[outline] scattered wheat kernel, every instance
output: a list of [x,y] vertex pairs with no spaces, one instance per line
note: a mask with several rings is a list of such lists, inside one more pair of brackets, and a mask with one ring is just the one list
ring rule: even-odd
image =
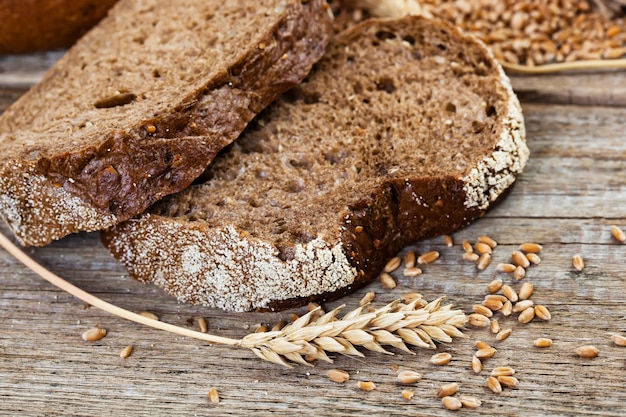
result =
[[512,309],[513,313],[520,313],[524,311],[529,308],[533,307],[535,303],[531,300],[523,300],[518,302],[514,305]]
[[83,340],[88,341],[96,341],[100,340],[104,337],[105,337],[107,333],[106,329],[103,329],[98,327],[94,327],[84,332],[82,335]]
[[518,266],[520,266],[524,268],[528,268],[530,266],[530,262],[529,261],[523,253],[519,251],[513,251],[512,254],[512,259],[514,264]]
[[440,386],[437,391],[437,397],[441,398],[454,395],[458,390],[459,387],[457,383],[453,382],[454,383],[448,383]]
[[516,266],[510,263],[499,263],[496,268],[498,272],[509,273],[514,272],[516,268]]
[[478,253],[481,254],[490,254],[492,253],[492,249],[488,244],[481,242],[479,242],[475,244],[475,248]]
[[471,367],[474,373],[480,373],[482,370],[482,361],[478,358],[475,356],[472,357]]
[[493,294],[500,290],[503,284],[503,281],[499,279],[495,279],[489,283],[487,287],[488,292]]
[[541,252],[542,248],[542,246],[536,243],[527,242],[520,245],[519,249],[527,253],[537,253]]
[[514,289],[508,285],[503,285],[502,290],[504,296],[508,298],[511,302],[517,302],[518,300],[518,295]]
[[448,235],[444,235],[443,237],[445,246],[447,247],[451,247],[455,244],[454,243],[452,236]]
[[374,383],[370,381],[359,381],[358,384],[358,388],[364,391],[371,391],[375,389],[376,387]]
[[415,266],[416,260],[416,256],[415,252],[411,251],[409,251],[405,256],[405,267],[407,268],[411,268]]
[[513,275],[516,280],[520,280],[524,278],[526,274],[526,269],[521,266],[517,266],[513,273]]
[[491,376],[487,378],[486,383],[487,387],[492,391],[495,393],[501,393],[502,391],[502,387],[500,383],[496,377]]
[[498,294],[489,294],[484,297],[485,300],[494,300],[499,301],[503,303],[507,301],[508,300],[504,295]]
[[459,410],[462,406],[462,404],[460,400],[454,397],[450,396],[447,396],[442,398],[442,403],[446,409],[454,411]]
[[497,378],[499,382],[503,385],[510,387],[514,387],[518,385],[519,384],[519,380],[513,376],[498,376]]
[[619,34],[621,31],[621,30],[620,26],[616,25],[613,25],[606,30],[606,36],[610,38],[615,36]]
[[396,282],[393,277],[389,274],[383,271],[380,275],[380,282],[383,287],[388,289],[392,289],[396,287]]
[[133,350],[133,346],[132,345],[128,345],[120,351],[120,357],[124,359],[128,358],[131,354]]
[[480,305],[478,304],[473,306],[473,311],[478,314],[481,314],[487,317],[492,317],[493,315],[493,311],[483,305]]
[[551,347],[553,343],[551,339],[547,338],[538,338],[533,341],[534,346],[542,348]]
[[281,320],[278,322],[273,326],[272,325],[271,331],[280,331],[286,324],[284,320]]
[[492,358],[497,352],[496,348],[490,347],[488,348],[480,349],[475,352],[475,356],[480,359]]
[[489,318],[479,314],[473,313],[468,316],[469,322],[472,326],[479,327],[485,327],[489,326],[489,322],[490,322]]
[[476,265],[479,270],[483,270],[486,269],[489,264],[491,260],[491,257],[489,253],[483,253],[479,258]]
[[402,397],[406,400],[408,401],[412,399],[414,395],[414,391],[407,390],[403,390],[402,393]]
[[474,262],[478,261],[480,257],[479,255],[475,253],[465,252],[463,255],[463,259],[469,261]]
[[577,254],[572,259],[572,264],[575,270],[576,269],[578,271],[582,271],[584,268],[584,262],[581,256]]
[[143,311],[139,313],[141,316],[154,320],[159,320],[158,316],[150,312],[146,311]]
[[504,376],[512,376],[515,374],[515,370],[513,368],[509,367],[497,367],[492,370],[492,371],[490,375],[495,377]]
[[203,317],[199,317],[201,318],[198,318],[197,323],[199,331],[203,333],[207,333],[208,331],[208,324],[207,320]]
[[531,307],[532,308],[528,308],[520,313],[518,317],[518,321],[525,324],[530,322],[534,319],[535,315],[535,309]]
[[432,356],[430,360],[434,365],[443,365],[447,364],[451,361],[452,357],[451,353],[444,352],[443,353],[439,353]]
[[499,331],[496,335],[496,340],[500,342],[505,340],[509,337],[512,332],[512,329],[510,328],[507,329]]
[[213,388],[209,391],[208,396],[209,400],[212,404],[216,405],[219,404],[220,400],[218,391],[214,388]]
[[501,310],[504,304],[501,300],[495,299],[484,299],[482,303],[484,306],[493,311],[497,311]]
[[367,292],[361,299],[359,303],[360,306],[363,306],[369,304],[374,301],[375,297],[375,293],[370,291],[371,292]]
[[490,330],[492,334],[496,334],[499,333],[501,328],[498,320],[496,319],[492,319],[490,325]]
[[464,248],[465,253],[473,253],[473,248],[471,244],[467,241],[463,241],[462,244],[463,250]]
[[386,264],[383,271],[389,273],[394,271],[401,265],[402,261],[401,257],[399,256],[392,257]]
[[536,307],[535,305],[535,316],[542,320],[549,321],[551,318],[551,314],[547,308],[545,306],[541,305],[537,305]]
[[510,316],[512,313],[512,307],[513,305],[510,300],[507,300],[503,305],[503,306],[500,310],[501,314],[505,316],[506,317]]
[[592,345],[586,345],[580,347],[576,349],[576,353],[581,357],[586,358],[593,358],[597,357],[599,353],[599,349],[596,347]]
[[460,396],[460,401],[463,406],[463,407],[470,408],[476,408],[480,407],[482,403],[478,398],[465,396]]
[[622,335],[617,334],[613,334],[611,337],[611,339],[615,345],[622,346],[626,346],[626,337]]
[[533,265],[538,265],[541,263],[542,259],[535,253],[528,253],[524,256],[526,256],[530,263],[535,264]]
[[532,295],[534,291],[534,285],[530,282],[526,281],[528,282],[524,282],[520,288],[518,295],[519,300],[528,300]]
[[488,236],[486,236],[482,235],[484,236],[479,236],[478,241],[479,242],[487,244],[489,247],[493,249],[494,248],[497,246],[497,242],[493,239]]
[[419,275],[422,274],[422,270],[420,268],[416,267],[406,267],[403,272],[403,275],[407,277],[414,277]]
[[435,251],[429,251],[419,256],[417,259],[418,264],[429,264],[436,261],[439,257],[440,256],[439,252]]
[[615,225],[611,225],[611,233],[614,238],[619,242],[622,243],[626,242],[626,234],[622,229]]
[[419,381],[422,377],[420,373],[414,371],[408,370],[406,370],[399,373],[398,372],[397,378],[397,382],[401,384],[413,384]]
[[349,380],[350,376],[348,372],[342,370],[336,369],[332,369],[328,371],[327,375],[331,381],[338,383],[343,383]]
[[255,333],[264,333],[268,331],[268,326],[263,324],[261,324],[255,329]]
[[484,349],[492,347],[487,343],[483,341],[479,340],[478,339],[475,343],[475,347],[480,350],[480,349]]

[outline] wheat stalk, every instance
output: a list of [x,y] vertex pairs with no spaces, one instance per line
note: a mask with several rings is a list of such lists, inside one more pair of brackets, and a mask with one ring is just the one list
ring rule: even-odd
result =
[[465,337],[459,329],[467,323],[467,317],[461,310],[453,309],[451,304],[442,305],[445,296],[428,303],[420,297],[405,305],[399,299],[373,311],[366,311],[367,306],[361,306],[338,318],[338,313],[346,307],[342,306],[320,316],[320,307],[311,311],[279,330],[261,333],[250,334],[241,339],[233,339],[199,332],[145,317],[106,302],[75,286],[49,271],[28,256],[0,232],[0,246],[34,272],[50,283],[89,304],[119,317],[173,333],[213,343],[249,349],[262,359],[284,366],[291,366],[289,362],[311,365],[304,358],[332,362],[326,353],[338,353],[351,356],[365,356],[356,347],[387,354],[393,354],[382,347],[391,346],[412,354],[407,345],[430,349],[435,348],[435,342],[448,343],[455,337]]

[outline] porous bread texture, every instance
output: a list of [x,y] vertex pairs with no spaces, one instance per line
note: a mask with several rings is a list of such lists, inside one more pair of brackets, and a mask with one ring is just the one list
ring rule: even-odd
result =
[[255,309],[278,309],[335,298],[374,279],[388,258],[408,244],[427,237],[449,233],[468,224],[498,200],[525,165],[528,157],[521,109],[505,74],[482,43],[444,22],[408,16],[398,20],[369,20],[336,36],[324,56],[301,85],[284,94],[252,123],[240,138],[216,157],[203,176],[203,181],[150,207],[149,212],[103,233],[103,242],[137,279],[155,283],[183,301],[239,311]]
[[323,0],[263,0],[247,3],[235,0],[207,1],[121,0],[103,21],[78,42],[45,76],[42,81],[11,106],[0,118],[0,210],[22,244],[40,246],[73,232],[98,230],[135,216],[164,196],[184,189],[202,172],[219,150],[234,140],[256,114],[288,88],[300,82],[323,53],[332,33],[332,19]]

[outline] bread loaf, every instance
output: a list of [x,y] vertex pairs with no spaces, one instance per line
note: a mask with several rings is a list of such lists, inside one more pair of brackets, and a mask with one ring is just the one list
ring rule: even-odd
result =
[[155,283],[184,302],[199,303],[228,310],[277,309],[336,298],[375,279],[387,259],[408,244],[427,237],[452,232],[476,219],[498,200],[522,170],[529,156],[521,110],[504,72],[483,44],[444,22],[409,16],[398,20],[369,20],[338,35],[306,80],[273,103],[247,129],[243,135],[216,158],[199,183],[152,206],[148,212],[102,233],[103,242],[137,280]]
[[98,230],[137,215],[165,195],[184,189],[201,173],[219,150],[235,139],[256,114],[288,88],[300,82],[323,52],[332,34],[332,19],[323,0],[266,0],[251,2],[233,0],[137,1],[123,0],[111,9],[110,14],[76,44],[45,76],[41,82],[10,107],[0,118],[0,211],[21,242],[26,245],[43,245],[73,232]]
[[90,28],[105,16],[109,8],[115,4],[118,0],[1,0],[0,5],[0,54],[12,54],[39,51],[69,47]]

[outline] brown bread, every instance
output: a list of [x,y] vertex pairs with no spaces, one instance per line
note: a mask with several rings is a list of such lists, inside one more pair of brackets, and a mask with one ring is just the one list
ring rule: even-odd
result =
[[84,37],[47,73],[42,82],[22,97],[0,117],[0,210],[20,241],[27,245],[43,245],[73,232],[98,230],[135,216],[164,196],[184,189],[203,171],[218,151],[236,138],[254,116],[284,91],[300,82],[321,55],[332,34],[332,19],[323,0],[266,0],[244,3],[234,0],[137,1],[123,0],[111,9],[111,13]]
[[445,22],[414,17],[397,20],[370,20],[339,34],[304,83],[285,94],[248,127],[245,133],[210,165],[203,182],[167,198],[140,216],[103,233],[103,242],[137,279],[155,283],[185,302],[200,303],[229,310],[276,309],[330,299],[353,290],[374,279],[390,257],[407,244],[426,237],[453,232],[484,213],[514,181],[529,158],[521,110],[507,78],[484,45]]

